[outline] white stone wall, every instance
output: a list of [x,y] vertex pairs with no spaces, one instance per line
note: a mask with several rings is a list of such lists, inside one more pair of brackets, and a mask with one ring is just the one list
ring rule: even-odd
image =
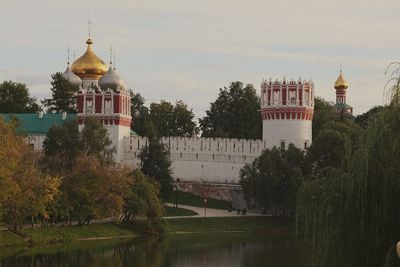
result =
[[[201,181],[221,183],[238,183],[239,179],[239,171],[246,163],[250,163],[261,154],[264,148],[264,144],[262,140],[252,140],[219,138],[208,138],[192,137],[188,138],[182,137],[163,137],[162,142],[170,149],[170,156],[172,163],[172,174],[175,179],[178,178],[185,181]],[[125,138],[125,147],[123,164],[134,167],[138,167],[140,163],[138,156],[141,149],[148,144],[147,138],[134,136]]]
[[26,138],[28,144],[32,147],[34,151],[42,151],[43,149],[43,143],[46,138],[46,134],[38,133],[30,133]]
[[279,148],[283,143],[286,149],[290,143],[292,143],[297,147],[301,149],[306,148],[310,146],[312,141],[312,120],[263,120],[263,139],[267,148],[271,148],[275,146]]

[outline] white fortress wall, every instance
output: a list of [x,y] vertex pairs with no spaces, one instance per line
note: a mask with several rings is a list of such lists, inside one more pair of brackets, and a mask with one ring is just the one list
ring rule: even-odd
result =
[[[161,141],[169,148],[172,165],[172,173],[173,177],[185,181],[200,181],[220,183],[239,183],[239,171],[246,163],[250,163],[261,154],[264,148],[264,144],[262,140],[247,140],[241,139],[219,138],[185,137],[163,137]],[[148,144],[148,140],[144,137],[133,136],[125,138],[125,151],[124,164],[136,167],[141,163],[138,157],[141,149]]]
[[297,148],[304,149],[311,145],[312,127],[312,120],[263,120],[263,139],[266,143],[266,147],[271,148],[274,146],[280,147],[280,143],[284,143],[286,148],[290,144],[288,143],[293,143]]

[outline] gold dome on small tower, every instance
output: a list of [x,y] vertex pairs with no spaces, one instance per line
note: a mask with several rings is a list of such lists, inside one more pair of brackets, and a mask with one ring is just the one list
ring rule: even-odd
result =
[[87,78],[98,79],[107,72],[107,67],[103,60],[94,54],[92,47],[93,41],[89,38],[86,42],[88,46],[86,51],[81,57],[74,61],[71,68],[73,73],[77,75],[81,78]]
[[348,83],[344,78],[342,74],[342,70],[341,69],[340,74],[335,83],[334,86],[335,89],[347,89],[348,87]]

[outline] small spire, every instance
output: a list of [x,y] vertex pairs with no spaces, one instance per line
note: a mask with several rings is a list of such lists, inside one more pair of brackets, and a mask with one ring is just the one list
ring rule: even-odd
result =
[[92,21],[88,20],[88,38],[91,39],[91,22]]
[[112,43],[110,46],[110,67],[112,67]]
[[342,73],[343,67],[342,61],[340,64],[340,73]]
[[113,54],[114,60],[114,65],[113,70],[115,71],[116,70],[116,66],[115,53]]
[[73,51],[73,59],[75,62],[76,57],[75,48]]
[[68,44],[67,53],[68,56],[67,57],[68,59],[67,64],[69,67],[70,63],[70,48]]

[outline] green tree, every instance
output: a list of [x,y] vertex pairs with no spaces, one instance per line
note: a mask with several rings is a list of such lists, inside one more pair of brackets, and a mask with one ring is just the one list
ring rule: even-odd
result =
[[43,103],[48,109],[51,112],[60,112],[64,111],[70,113],[77,113],[76,104],[76,94],[79,88],[79,87],[71,84],[68,80],[64,78],[61,72],[56,73],[52,74],[51,88],[52,94],[52,98],[44,100]]
[[139,155],[141,162],[141,170],[145,175],[150,177],[154,179],[160,184],[160,195],[163,200],[167,200],[169,195],[172,190],[172,185],[173,179],[172,179],[170,167],[171,167],[171,162],[169,158],[169,152],[165,145],[160,142],[160,140],[154,137],[150,137],[148,145],[142,149]]
[[311,238],[315,253],[314,266],[398,266],[398,260],[395,250],[396,243],[400,240],[400,228],[397,224],[400,220],[400,181],[400,156],[399,152],[400,142],[400,69],[398,69],[396,78],[390,86],[391,103],[371,117],[364,137],[360,139],[360,144],[352,154],[348,169],[332,169],[313,180],[309,180],[301,186],[299,193],[297,221],[299,229],[303,230]]
[[314,114],[312,123],[312,127],[313,139],[315,139],[328,123],[339,120],[339,116],[337,115],[334,107],[332,103],[328,102],[321,98],[317,97],[315,97],[314,102]]
[[298,188],[301,182],[306,175],[309,169],[309,165],[306,157],[303,151],[290,144],[287,150],[279,149],[275,147],[271,149],[266,149],[261,156],[256,159],[250,164],[246,164],[240,171],[240,180],[245,196],[249,203],[254,202],[258,208],[261,208],[270,213],[276,215],[290,215],[295,211],[296,203],[296,196]]
[[199,120],[202,136],[207,137],[220,137],[233,138],[256,139],[260,139],[262,135],[262,121],[260,111],[260,99],[257,95],[254,86],[250,84],[244,86],[242,82],[237,81],[231,83],[229,87],[225,87],[221,89],[215,102],[211,103],[210,110],[206,111],[206,116]]
[[150,106],[149,118],[159,136],[192,136],[199,132],[194,121],[193,122],[194,116],[192,110],[189,110],[186,104],[181,101],[177,101],[174,106],[170,102],[162,101],[158,104],[153,102]]
[[145,217],[151,219],[161,217],[163,211],[162,204],[158,196],[160,187],[159,184],[152,179],[150,179],[144,175],[141,171],[136,170],[133,175],[133,182],[130,187],[126,196],[125,200],[125,204],[123,210],[123,215],[122,220],[125,222],[129,222],[133,221],[137,217]]
[[314,141],[310,149],[311,158],[314,163],[316,168],[320,171],[324,171],[330,168],[334,168],[341,169],[346,167],[348,162],[350,158],[351,148],[351,141],[347,135],[331,129],[327,129],[322,131]]
[[29,90],[25,84],[13,82],[14,81],[5,81],[0,84],[0,113],[34,113],[40,110],[39,106],[36,102],[36,98],[30,96]]
[[359,126],[364,129],[367,129],[373,116],[381,111],[381,110],[385,108],[382,106],[375,106],[366,112],[362,114],[357,116],[355,119],[355,123]]
[[92,118],[85,120],[85,126],[81,132],[79,132],[77,121],[71,121],[67,122],[62,126],[54,126],[50,128],[43,143],[43,156],[41,160],[41,164],[44,168],[53,173],[63,173],[71,168],[76,162],[76,157],[81,153],[94,156],[105,164],[114,164],[113,155],[115,152],[115,148],[110,147],[112,143],[108,136],[107,131],[98,120]]

